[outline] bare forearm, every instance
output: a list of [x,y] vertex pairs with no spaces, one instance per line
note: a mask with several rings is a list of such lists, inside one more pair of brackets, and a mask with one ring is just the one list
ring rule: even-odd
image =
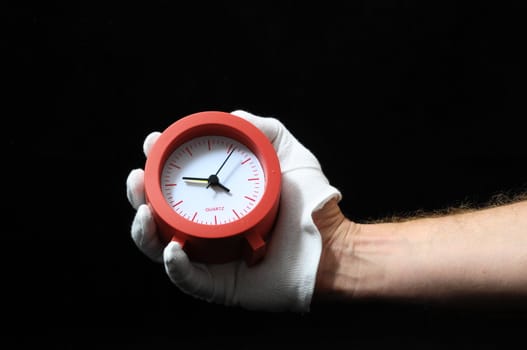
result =
[[423,218],[394,223],[364,224],[349,223],[345,232],[333,237],[330,244],[326,244],[321,262],[317,284],[317,294],[338,294],[356,299],[369,298],[404,298],[430,300],[470,296],[527,295],[527,201],[459,214],[430,218]]

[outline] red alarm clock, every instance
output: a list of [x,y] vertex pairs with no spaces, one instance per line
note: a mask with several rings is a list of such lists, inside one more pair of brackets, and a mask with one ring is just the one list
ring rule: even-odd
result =
[[205,111],[182,117],[163,131],[149,152],[145,167],[145,196],[154,216],[161,238],[167,243],[172,240],[177,241],[192,261],[219,264],[243,258],[250,267],[264,258],[271,231],[278,212],[281,188],[281,169],[275,149],[262,131],[246,120],[226,112],[214,111]]

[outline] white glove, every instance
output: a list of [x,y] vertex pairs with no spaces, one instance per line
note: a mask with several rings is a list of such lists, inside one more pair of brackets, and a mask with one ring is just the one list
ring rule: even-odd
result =
[[[163,247],[156,233],[156,227],[150,208],[145,204],[143,170],[139,169],[132,170],[127,179],[127,196],[133,207],[137,209],[131,231],[133,240],[142,252],[155,261],[163,262],[167,273],[172,282],[185,293],[207,301],[228,305],[236,305],[252,310],[309,312],[322,248],[321,236],[312,219],[312,213],[320,208],[328,201],[333,198],[341,199],[341,193],[328,182],[316,157],[297,140],[280,121],[274,118],[259,117],[244,111],[239,110],[231,113],[247,120],[263,131],[271,141],[279,157],[282,173],[282,189],[279,213],[264,259],[257,265],[248,267],[243,260],[217,265],[191,262],[178,243],[172,241]],[[160,133],[155,131],[146,137],[143,148],[146,156]]]

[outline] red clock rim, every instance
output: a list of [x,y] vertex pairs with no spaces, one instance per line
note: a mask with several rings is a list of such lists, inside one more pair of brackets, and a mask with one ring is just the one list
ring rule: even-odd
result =
[[[206,111],[188,115],[176,121],[163,131],[149,153],[145,165],[145,195],[148,202],[158,219],[162,220],[164,224],[187,236],[205,238],[224,238],[241,234],[257,227],[273,209],[280,195],[281,185],[281,173],[279,161],[273,146],[263,132],[249,122],[241,118],[225,112],[213,111]],[[265,191],[261,199],[252,211],[235,222],[214,226],[192,222],[175,213],[166,201],[161,190],[161,174],[165,162],[175,148],[193,138],[207,135],[230,137],[246,145],[260,160],[265,174]]]

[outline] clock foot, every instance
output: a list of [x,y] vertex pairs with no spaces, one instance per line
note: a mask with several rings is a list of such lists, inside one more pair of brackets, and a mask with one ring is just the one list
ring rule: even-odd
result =
[[262,260],[266,252],[267,247],[266,243],[259,234],[253,232],[245,236],[246,240],[246,245],[243,252],[244,258],[248,266],[252,266],[256,264],[261,260]]

